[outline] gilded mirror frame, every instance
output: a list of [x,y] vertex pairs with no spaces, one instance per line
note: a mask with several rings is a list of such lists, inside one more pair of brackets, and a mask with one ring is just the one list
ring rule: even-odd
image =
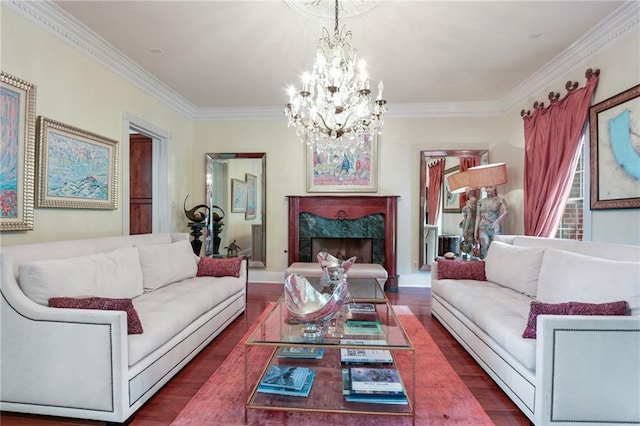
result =
[[427,159],[433,159],[451,157],[456,157],[475,156],[484,157],[488,162],[488,150],[422,150],[420,153],[420,184],[419,188],[420,192],[420,214],[418,223],[419,225],[419,258],[418,265],[420,271],[428,264],[425,260],[425,234],[424,230],[426,225],[425,221],[426,215],[425,216],[427,197],[427,187],[426,187],[428,168],[427,167]]
[[[259,199],[256,204],[261,207],[256,218],[261,226],[261,230],[259,240],[260,253],[253,253],[249,261],[249,268],[266,268],[266,199],[267,181],[266,153],[262,152],[257,152],[253,153],[205,153],[205,197],[207,205],[211,208],[212,191],[215,186],[212,168],[213,161],[232,161],[236,159],[253,159],[260,160],[261,174],[258,178],[258,183],[259,191],[258,195]],[[224,245],[222,243],[218,253],[224,254]],[[231,213],[231,209],[224,209],[226,215]],[[255,233],[255,226],[252,226],[251,234]],[[222,182],[221,185],[227,185],[229,182]],[[256,247],[253,245],[252,250]]]

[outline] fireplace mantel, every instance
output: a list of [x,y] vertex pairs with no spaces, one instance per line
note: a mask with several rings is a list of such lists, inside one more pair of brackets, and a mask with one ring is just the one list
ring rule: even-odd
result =
[[300,226],[299,219],[301,213],[307,213],[322,217],[329,220],[356,219],[375,214],[384,214],[384,260],[382,264],[388,272],[389,277],[384,289],[388,291],[397,291],[397,283],[398,279],[397,272],[397,202],[398,196],[288,196],[289,202],[289,224],[288,257],[289,265],[300,260]]

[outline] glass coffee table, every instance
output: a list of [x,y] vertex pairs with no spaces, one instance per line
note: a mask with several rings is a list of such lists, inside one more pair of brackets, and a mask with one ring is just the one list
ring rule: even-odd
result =
[[[304,325],[290,317],[282,296],[245,342],[245,425],[249,409],[390,415],[414,417],[415,397],[415,350],[378,282],[374,279],[349,279],[351,299],[334,319],[324,325],[320,337],[304,337],[302,330]],[[341,349],[388,349],[393,358],[393,364],[377,365],[357,365],[357,367],[386,368],[397,369],[406,397],[403,403],[376,402],[372,399],[367,402],[348,402],[343,384],[343,376],[352,365],[346,365],[341,363]],[[265,372],[272,366],[306,367],[316,372],[308,396],[293,396],[259,392],[258,386]],[[357,320],[379,322],[375,333],[354,331],[354,327],[345,327],[348,320]],[[287,348],[290,352],[305,351],[322,351],[321,359],[282,357],[281,348]],[[365,303],[374,307],[375,313],[355,314],[348,310],[351,303]],[[256,375],[255,365],[263,366]],[[251,350],[261,346],[260,350]]]

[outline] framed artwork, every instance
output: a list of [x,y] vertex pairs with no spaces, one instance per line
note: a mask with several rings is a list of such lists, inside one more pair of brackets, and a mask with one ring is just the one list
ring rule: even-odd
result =
[[454,174],[459,172],[461,166],[455,166],[444,171],[443,182],[443,213],[461,213],[460,194],[450,192],[450,188],[448,182],[448,177]]
[[38,135],[37,152],[37,159],[36,203],[37,207],[91,209],[116,209],[118,195],[118,142],[114,140],[56,121],[40,116],[37,122]]
[[256,219],[257,186],[257,176],[247,173],[245,175],[247,199],[246,206],[245,219],[247,220]]
[[247,183],[238,179],[231,179],[231,192],[232,196],[231,213],[245,213],[247,210]]
[[308,146],[306,148],[307,177],[306,175],[307,192],[377,192],[378,136],[363,135],[363,146],[355,152],[324,151]]
[[638,182],[640,178],[640,115],[640,85],[638,85],[590,107],[589,111],[590,133],[590,190],[591,198],[590,202],[592,210],[607,209],[640,208],[640,186]]
[[34,229],[34,187],[36,112],[36,86],[2,71],[0,75],[0,128],[2,128],[0,143],[0,231],[25,231]]

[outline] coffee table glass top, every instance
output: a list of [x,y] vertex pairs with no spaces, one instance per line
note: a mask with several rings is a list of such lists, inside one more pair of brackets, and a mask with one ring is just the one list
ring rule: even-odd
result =
[[[321,325],[322,329],[320,337],[308,337],[302,332],[305,325],[290,317],[284,302],[284,296],[280,298],[269,314],[259,325],[246,342],[249,345],[268,345],[295,344],[319,346],[325,345],[385,347],[400,349],[409,349],[413,347],[376,279],[353,279],[348,281],[351,301],[343,305],[341,311],[331,320]],[[356,303],[372,304],[376,312],[372,314],[353,314],[350,309]],[[315,287],[319,280],[309,279]],[[361,321],[355,327],[350,320]]]

